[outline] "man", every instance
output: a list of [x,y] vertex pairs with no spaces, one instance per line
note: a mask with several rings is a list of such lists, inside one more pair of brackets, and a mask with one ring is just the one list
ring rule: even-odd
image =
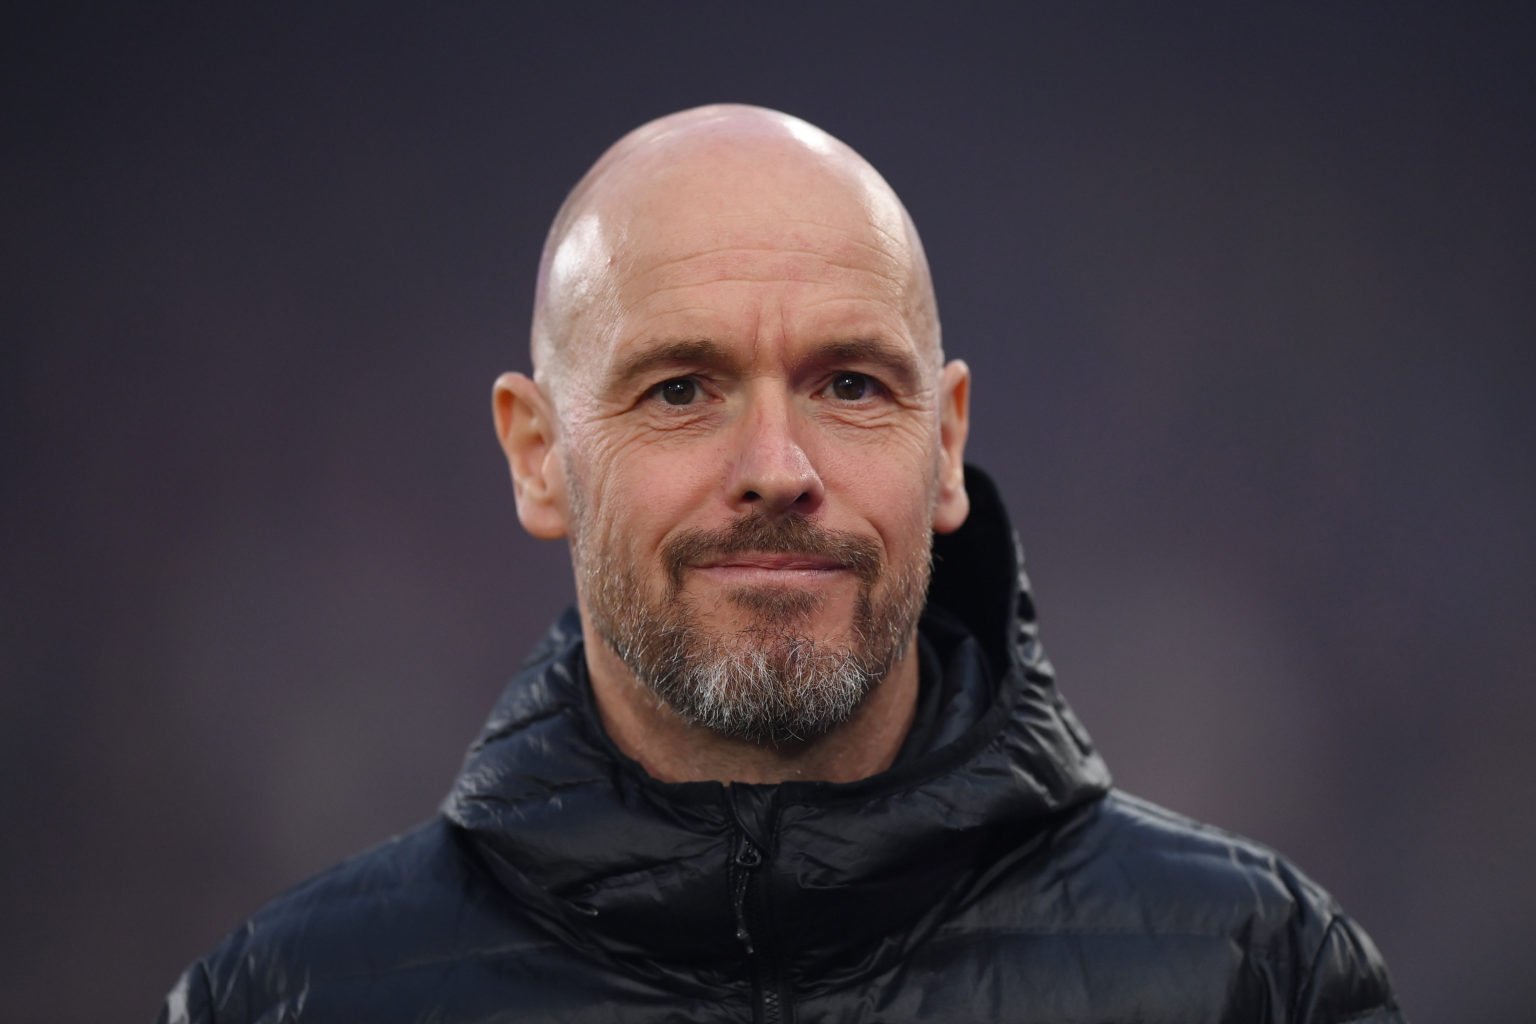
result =
[[603,155],[558,213],[541,261],[533,328],[534,377],[507,373],[494,386],[494,413],[524,528],[539,538],[569,538],[579,598],[506,691],[437,819],[296,888],[262,911],[182,977],[161,1016],[166,1021],[955,1021],[1400,1022],[1379,955],[1327,895],[1268,850],[1121,794],[1058,693],[1040,645],[1013,535],[992,484],[964,466],[970,372],[942,355],[937,311],[920,241],[903,207],[878,174],[843,144],[804,122],[763,109],[723,106],[691,110],[642,126]]

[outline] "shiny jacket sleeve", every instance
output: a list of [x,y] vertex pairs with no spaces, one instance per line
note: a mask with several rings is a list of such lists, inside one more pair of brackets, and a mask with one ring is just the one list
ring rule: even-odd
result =
[[1396,1001],[1383,959],[1366,933],[1342,914],[1334,914],[1328,925],[1300,994],[1296,1017],[1303,1024],[1406,1024],[1406,1019]]
[[169,992],[157,1018],[157,1024],[215,1024],[208,976],[203,961],[198,961],[187,968]]

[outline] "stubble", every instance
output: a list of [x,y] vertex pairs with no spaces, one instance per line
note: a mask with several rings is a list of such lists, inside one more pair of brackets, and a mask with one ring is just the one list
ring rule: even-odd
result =
[[[873,539],[826,529],[797,514],[748,513],[721,530],[690,530],[672,537],[661,550],[660,594],[646,586],[635,557],[609,537],[605,544],[594,537],[590,512],[573,490],[577,572],[595,631],[641,683],[684,720],[731,738],[772,745],[820,737],[849,719],[872,687],[885,677],[909,646],[925,598],[931,563],[931,543],[924,543],[906,565],[888,565]],[[689,568],[723,556],[747,553],[805,554],[832,561],[859,581],[851,621],[839,637],[818,638],[811,627],[825,600],[817,591],[791,585],[738,586],[724,595],[746,621],[736,628],[710,627],[684,584]]]

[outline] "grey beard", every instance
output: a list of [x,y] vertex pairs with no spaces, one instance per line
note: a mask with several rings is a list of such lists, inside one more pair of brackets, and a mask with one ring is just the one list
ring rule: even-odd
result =
[[[631,565],[582,565],[594,627],[634,676],[684,720],[731,738],[771,745],[819,737],[848,720],[872,687],[884,678],[909,645],[926,594],[929,558],[888,578],[885,599],[877,604],[871,595],[882,568],[878,551],[870,541],[831,534],[798,518],[771,519],[748,517],[725,531],[684,535],[662,552],[669,586],[661,602],[649,600]],[[699,626],[691,600],[681,591],[686,564],[706,553],[750,550],[815,552],[839,557],[862,580],[848,640],[839,644],[823,643],[798,628],[822,605],[818,595],[784,587],[740,588],[728,598],[751,615],[752,626],[719,636]],[[588,548],[580,553],[583,563],[594,553]]]
[[[771,744],[820,736],[848,719],[872,685],[888,671],[895,652],[881,652],[866,660],[849,647],[834,647],[766,625],[721,638],[689,624],[687,611],[647,622],[629,614],[601,629],[605,639],[637,678],[685,720],[728,737]],[[607,578],[623,589],[616,575]]]

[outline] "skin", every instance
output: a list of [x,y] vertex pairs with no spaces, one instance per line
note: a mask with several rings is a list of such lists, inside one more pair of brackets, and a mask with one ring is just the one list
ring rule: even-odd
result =
[[[511,469],[520,521],[534,537],[571,539],[585,635],[593,639],[592,578],[611,569],[595,552],[633,568],[650,595],[664,592],[661,547],[683,530],[719,530],[748,513],[803,517],[822,528],[873,541],[887,568],[923,564],[932,532],[957,530],[969,512],[961,465],[968,420],[969,373],[963,362],[943,362],[931,284],[920,244],[906,212],[881,177],[852,150],[804,122],[761,108],[722,106],[685,111],[644,126],[618,142],[578,185],[556,219],[541,261],[533,334],[534,376],[504,373],[493,389],[496,429]],[[653,696],[604,642],[585,647],[595,700],[605,728],[618,748],[662,781],[856,781],[889,767],[912,723],[918,689],[915,637],[845,723],[816,738],[770,743],[731,738],[686,722]],[[853,574],[808,556],[751,553],[686,568],[680,584],[710,630],[729,636],[752,626],[754,613],[730,596],[743,590],[812,594],[815,606],[802,626],[820,642],[847,639],[861,582]],[[877,597],[895,574],[888,571],[872,585]]]

